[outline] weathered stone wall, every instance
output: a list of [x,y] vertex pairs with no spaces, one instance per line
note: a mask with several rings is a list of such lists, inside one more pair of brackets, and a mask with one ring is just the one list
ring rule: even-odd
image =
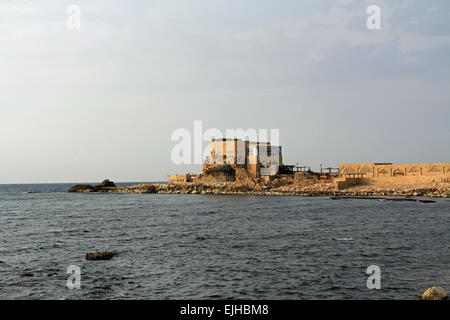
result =
[[340,178],[344,178],[346,175],[355,173],[364,174],[365,181],[364,182],[369,184],[384,185],[409,184],[417,184],[437,182],[446,182],[450,177],[450,163],[413,164],[389,164],[367,163],[361,163],[357,164],[343,164],[339,165],[339,172]]
[[173,175],[169,176],[169,183],[182,183],[191,182],[191,176],[187,174],[183,174],[185,175]]
[[249,163],[247,166],[247,170],[249,174],[253,177],[258,177],[259,175],[260,166],[259,163]]
[[443,176],[417,176],[419,177],[413,176],[403,176],[399,177],[391,177],[369,178],[363,178],[364,184],[383,185],[401,185],[405,184],[412,185],[420,184],[433,183],[446,182],[446,178]]
[[354,178],[356,179],[351,179],[341,180],[335,181],[336,190],[343,190],[352,187],[356,186],[361,185],[367,184],[367,181],[365,179],[361,178]]

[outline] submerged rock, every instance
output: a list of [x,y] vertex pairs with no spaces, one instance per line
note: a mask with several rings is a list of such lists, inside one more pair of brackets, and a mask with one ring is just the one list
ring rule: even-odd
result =
[[86,260],[110,260],[118,253],[115,251],[105,251],[103,252],[90,252],[86,253]]
[[111,290],[112,288],[111,286],[107,285],[103,286],[96,286],[95,289],[102,290]]
[[440,287],[434,287],[427,289],[422,295],[422,300],[443,300],[448,299],[448,294],[446,290],[444,288]]
[[95,192],[95,190],[93,186],[84,184],[78,184],[80,185],[75,185],[71,187],[68,191],[69,192]]
[[21,277],[32,277],[35,275],[31,273],[26,273],[21,275],[23,276]]

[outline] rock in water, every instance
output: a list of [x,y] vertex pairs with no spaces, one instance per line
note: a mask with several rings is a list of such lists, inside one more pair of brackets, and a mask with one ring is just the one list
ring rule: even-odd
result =
[[86,253],[86,260],[110,260],[118,253],[115,251],[105,251],[103,252],[90,252]]
[[112,190],[109,188],[116,188],[116,185],[111,181],[107,179],[103,181],[103,182],[96,186],[94,186],[86,184],[81,184],[73,186],[67,191],[69,192],[106,192]]
[[448,299],[448,294],[446,290],[441,287],[433,287],[428,289],[423,293],[422,298],[422,300],[443,300]]
[[79,184],[81,185],[75,185],[71,187],[68,191],[69,192],[94,192],[95,190],[93,186],[84,184]]
[[113,182],[108,179],[105,180],[97,186],[95,187],[100,188],[115,188],[116,186]]
[[35,275],[31,273],[26,273],[21,275],[23,276],[21,277],[32,277]]

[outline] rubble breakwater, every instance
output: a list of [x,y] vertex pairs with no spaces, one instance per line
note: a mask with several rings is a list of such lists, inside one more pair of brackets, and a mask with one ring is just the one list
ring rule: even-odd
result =
[[302,185],[277,183],[257,183],[245,184],[233,182],[209,183],[149,184],[141,184],[129,186],[112,186],[113,183],[108,183],[103,183],[98,186],[93,187],[88,185],[77,185],[70,188],[69,192],[97,192],[120,193],[161,194],[199,194],[222,195],[247,195],[270,196],[302,196],[309,197],[332,196],[360,196],[365,197],[376,196],[380,197],[385,196],[430,197],[437,198],[450,198],[450,184],[385,186],[357,186],[348,188],[344,190],[336,190],[334,183]]

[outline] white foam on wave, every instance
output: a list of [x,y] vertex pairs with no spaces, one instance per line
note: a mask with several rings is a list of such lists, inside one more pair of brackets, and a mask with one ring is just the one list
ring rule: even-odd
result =
[[346,237],[342,238],[338,238],[335,240],[340,241],[353,241],[353,238],[351,237],[347,238]]

